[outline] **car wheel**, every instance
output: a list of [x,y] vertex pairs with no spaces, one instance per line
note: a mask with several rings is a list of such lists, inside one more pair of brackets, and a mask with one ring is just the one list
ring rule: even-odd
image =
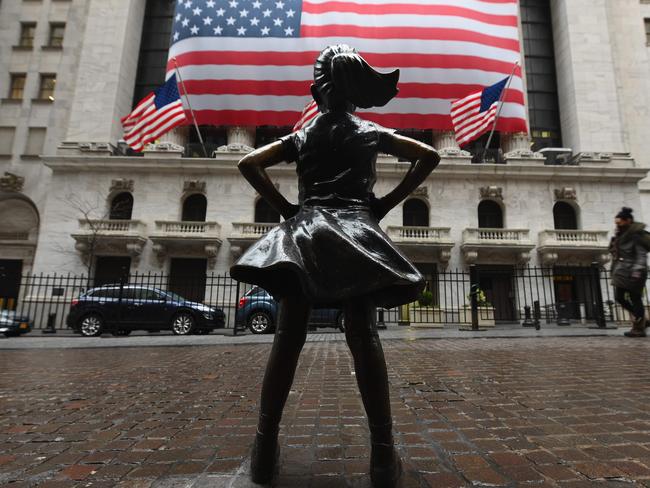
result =
[[12,331],[8,331],[4,333],[5,337],[9,338],[10,337],[19,337],[20,335],[20,333],[18,332]]
[[249,316],[248,321],[248,326],[252,333],[257,334],[261,334],[265,333],[270,332],[273,326],[272,319],[268,313],[264,312],[254,312]]
[[101,335],[103,328],[103,318],[96,314],[89,314],[82,318],[80,322],[80,331],[82,336],[87,337],[95,337]]
[[194,327],[195,320],[193,316],[188,312],[180,312],[173,318],[172,323],[172,330],[175,335],[187,335],[191,333]]
[[123,329],[119,329],[114,331],[111,333],[115,336],[126,336],[130,335],[132,331],[130,330]]
[[337,317],[336,324],[340,332],[345,332],[345,317],[343,312],[341,312]]

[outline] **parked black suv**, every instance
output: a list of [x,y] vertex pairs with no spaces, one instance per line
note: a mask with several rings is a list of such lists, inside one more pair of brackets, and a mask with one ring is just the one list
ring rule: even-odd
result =
[[106,331],[119,335],[128,335],[134,330],[169,330],[178,335],[186,335],[192,333],[207,333],[216,328],[223,328],[225,324],[225,314],[221,309],[190,301],[174,293],[151,287],[132,285],[107,285],[91,289],[72,302],[66,321],[68,327],[84,336],[97,336]]

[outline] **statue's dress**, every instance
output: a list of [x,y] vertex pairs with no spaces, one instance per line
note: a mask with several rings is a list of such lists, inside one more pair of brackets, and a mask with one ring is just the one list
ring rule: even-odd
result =
[[372,190],[376,180],[376,159],[381,138],[390,133],[387,129],[347,113],[326,113],[318,117],[306,128],[281,139],[287,151],[297,163],[300,212],[278,225],[249,248],[231,269],[232,278],[261,286],[278,299],[299,289],[313,305],[335,305],[360,296],[371,297],[377,306],[390,307],[414,301],[425,285],[423,277],[382,231],[369,206],[374,195]]

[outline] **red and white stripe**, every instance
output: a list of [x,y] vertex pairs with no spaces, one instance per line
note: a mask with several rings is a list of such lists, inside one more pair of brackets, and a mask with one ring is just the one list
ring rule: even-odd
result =
[[480,113],[482,90],[452,103],[451,116],[454,127],[456,140],[460,147],[482,135],[492,128],[498,108],[499,102],[494,102],[487,111]]
[[[383,72],[398,68],[401,72],[398,96],[384,107],[358,111],[362,117],[389,127],[433,129],[449,131],[453,129],[450,113],[451,102],[499,81],[511,73],[513,63],[521,57],[519,40],[517,0],[303,0],[300,38],[229,38],[195,37],[176,42],[170,47],[169,58],[176,58],[198,124],[239,125],[293,125],[301,116],[299,110],[311,98],[309,86],[313,81],[313,64],[319,52],[328,45],[346,43],[356,48],[371,65]],[[496,130],[507,132],[527,131],[523,84],[519,68],[506,95]],[[174,64],[168,62],[168,74],[173,74]]]
[[301,129],[306,126],[319,114],[319,110],[318,106],[314,100],[311,100],[305,107],[299,119],[293,127],[293,133]]
[[187,120],[181,99],[163,106],[159,111],[156,107],[154,101],[154,93],[151,93],[140,102],[132,112],[121,120],[124,132],[123,140],[133,149],[139,152],[143,150],[146,144],[154,141],[165,133],[182,124]]

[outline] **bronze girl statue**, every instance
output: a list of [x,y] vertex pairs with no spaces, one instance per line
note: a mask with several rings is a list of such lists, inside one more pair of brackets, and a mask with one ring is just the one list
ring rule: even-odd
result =
[[[440,160],[434,148],[352,115],[356,107],[368,108],[386,105],[396,94],[399,70],[386,74],[378,73],[350,46],[336,45],[325,49],[315,62],[312,94],[322,113],[305,128],[248,154],[238,163],[242,174],[267,202],[286,219],[253,245],[230,270],[233,278],[258,285],[271,293],[280,303],[275,338],[263,381],[258,428],[251,456],[252,480],[259,484],[272,480],[279,451],[277,439],[282,412],[292,383],[300,352],[306,339],[307,324],[312,306],[338,306],[344,309],[346,340],[353,357],[357,381],[368,419],[371,437],[370,475],[374,487],[394,487],[401,474],[401,462],[394,448],[386,364],[376,327],[376,307],[392,307],[414,301],[425,285],[423,277],[380,229],[378,222],[423,182]],[[411,161],[411,166],[402,181],[387,195],[377,199],[372,192],[376,177],[376,157],[380,151]],[[273,185],[264,169],[282,162],[296,162],[299,185],[299,205],[291,204]]]

